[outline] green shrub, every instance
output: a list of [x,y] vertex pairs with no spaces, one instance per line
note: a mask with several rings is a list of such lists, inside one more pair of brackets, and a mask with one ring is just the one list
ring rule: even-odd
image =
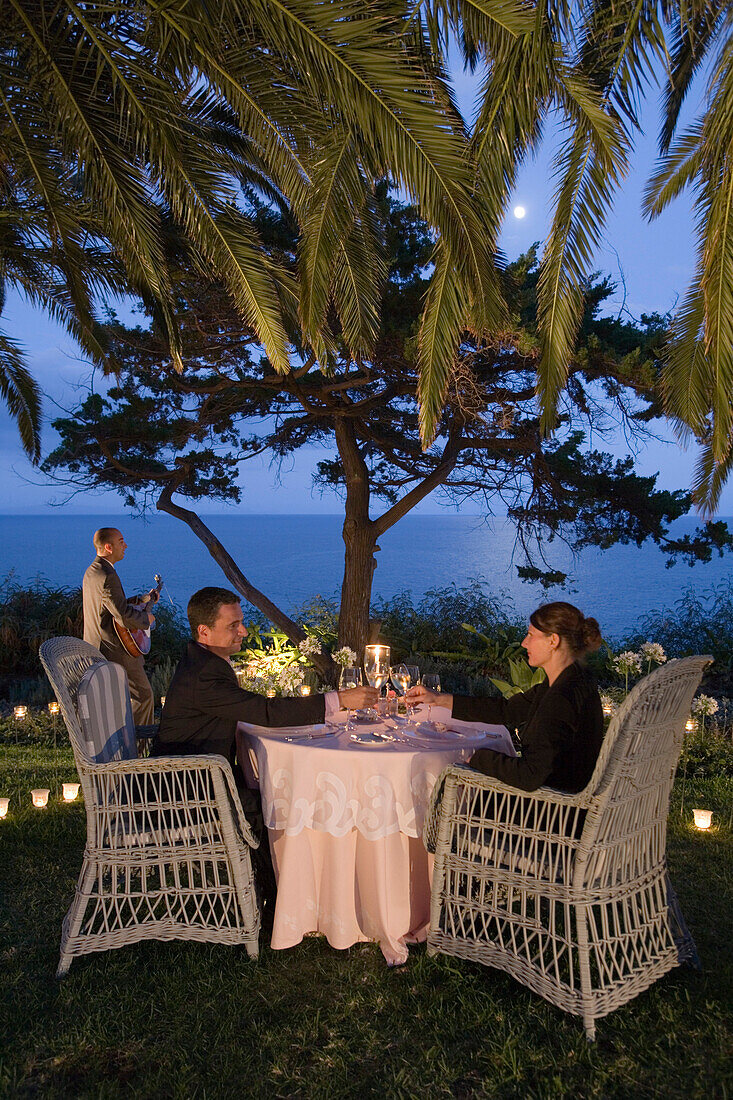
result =
[[733,778],[733,742],[727,737],[712,733],[697,733],[685,739],[678,769],[678,773],[685,769],[688,778]]

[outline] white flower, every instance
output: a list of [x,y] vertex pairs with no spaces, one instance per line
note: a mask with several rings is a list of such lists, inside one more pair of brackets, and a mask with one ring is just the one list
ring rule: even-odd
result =
[[641,673],[642,669],[642,661],[640,655],[631,651],[625,651],[617,656],[612,663],[613,670],[622,675]]
[[305,639],[299,643],[298,648],[301,655],[308,658],[321,654],[322,650],[321,646],[317,639],[311,635],[307,635]]
[[343,667],[352,666],[356,666],[356,653],[346,645],[333,653],[333,659],[335,663]]
[[704,716],[710,716],[716,713],[719,709],[718,702],[713,698],[704,694],[700,694],[693,701],[691,708],[691,713],[695,715]]
[[643,661],[653,662],[660,665],[667,661],[667,657],[661,644],[654,642],[646,642],[641,646],[640,655]]

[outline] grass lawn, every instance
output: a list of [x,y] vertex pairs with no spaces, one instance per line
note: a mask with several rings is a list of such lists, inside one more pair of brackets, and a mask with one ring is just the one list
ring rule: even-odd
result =
[[[85,838],[84,806],[59,804],[60,782],[76,777],[70,750],[24,745],[0,747],[0,795],[11,795],[11,813],[0,825],[0,1093],[8,1097],[340,1097],[640,1097],[733,1098],[733,945],[733,836],[729,825],[733,780],[687,780],[685,807],[707,796],[725,816],[711,834],[695,833],[672,808],[669,843],[670,872],[701,957],[702,973],[682,967],[597,1025],[598,1042],[588,1045],[579,1019],[565,1015],[497,971],[445,957],[427,958],[424,947],[412,948],[407,966],[389,971],[377,946],[366,943],[338,953],[317,937],[285,952],[271,952],[263,934],[260,959],[250,962],[244,949],[183,943],[146,943],[76,959],[66,980],[55,980],[61,922],[73,894]],[[30,806],[29,790],[36,786],[52,787],[50,807],[41,813]]]

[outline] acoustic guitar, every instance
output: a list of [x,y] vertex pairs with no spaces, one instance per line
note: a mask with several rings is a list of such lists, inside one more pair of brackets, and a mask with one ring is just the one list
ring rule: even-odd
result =
[[[118,638],[128,654],[135,658],[146,655],[151,649],[151,627],[129,630],[122,623],[115,619],[114,625]],[[147,603],[139,602],[132,605],[136,610],[147,610],[151,603],[156,603],[164,583],[159,574],[155,574],[156,587],[150,590],[150,599]]]

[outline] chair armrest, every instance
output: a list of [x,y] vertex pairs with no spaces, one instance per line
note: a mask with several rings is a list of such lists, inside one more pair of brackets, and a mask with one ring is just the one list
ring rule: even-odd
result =
[[447,767],[438,778],[432,791],[424,822],[423,838],[426,849],[434,854],[442,803],[447,783],[456,788],[460,786],[477,790],[494,791],[501,794],[507,794],[527,800],[587,810],[594,806],[595,800],[588,787],[575,794],[564,793],[548,787],[540,787],[533,791],[525,791],[507,784],[493,777],[485,775],[466,764],[455,764]]
[[187,773],[201,771],[218,774],[224,785],[236,824],[247,844],[253,848],[259,848],[260,841],[255,837],[245,816],[237,791],[229,761],[221,754],[197,754],[199,755],[146,757],[85,766],[85,772],[94,778],[100,779],[110,776],[126,776],[165,773]]

